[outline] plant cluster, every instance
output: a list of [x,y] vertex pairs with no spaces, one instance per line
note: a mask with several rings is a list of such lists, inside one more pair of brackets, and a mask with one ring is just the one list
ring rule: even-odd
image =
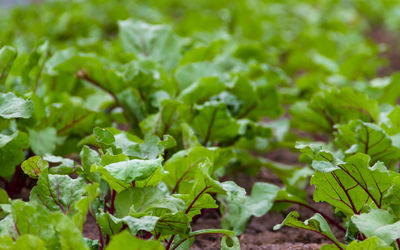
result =
[[[399,74],[377,77],[387,61],[377,55],[388,49],[372,41],[366,34],[377,26],[385,30],[396,30],[400,5],[392,1],[322,0],[317,3],[308,0],[272,1],[254,0],[189,1],[181,0],[155,1],[106,0],[68,1],[55,0],[0,11],[0,175],[0,249],[120,249],[129,245],[133,249],[189,249],[198,235],[222,234],[221,249],[240,249],[238,236],[242,234],[252,216],[260,217],[271,210],[282,211],[295,203],[317,213],[303,223],[297,212],[291,212],[275,229],[287,226],[314,231],[332,242],[323,249],[399,249],[400,235],[400,176],[398,166],[400,158],[400,106],[396,105],[400,93]],[[256,174],[266,167],[281,179],[283,187],[263,182],[254,183],[250,195],[234,182],[220,180],[237,173]],[[264,158],[264,153],[280,148],[300,151],[300,165],[287,165]],[[221,228],[192,231],[191,223],[211,209],[221,214]],[[305,189],[309,181],[315,188],[313,201],[330,203],[337,217],[333,218],[317,210],[307,199]],[[99,239],[84,238],[82,231],[88,217],[94,218]],[[330,226],[347,233],[344,241],[337,240]]]

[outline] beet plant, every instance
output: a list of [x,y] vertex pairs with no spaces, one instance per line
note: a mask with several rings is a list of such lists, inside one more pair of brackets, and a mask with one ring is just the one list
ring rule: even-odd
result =
[[[251,219],[264,220],[271,210],[288,216],[274,230],[287,226],[313,231],[329,243],[323,249],[399,249],[398,227],[400,136],[398,97],[400,93],[399,74],[393,73],[395,52],[388,63],[384,58],[393,42],[378,44],[373,41],[374,32],[398,30],[398,4],[394,1],[325,0],[255,1],[232,0],[208,1],[168,0],[164,1],[51,0],[10,9],[0,6],[0,249],[122,249],[190,249],[197,237],[211,234],[221,236],[220,249],[240,249]],[[217,214],[220,226],[197,229],[196,222],[208,213]],[[316,214],[306,220],[296,211],[286,212],[291,205],[297,205]],[[300,152],[299,162],[287,161],[288,154],[273,155],[282,151]],[[239,186],[241,175],[257,177],[246,188]],[[314,202],[328,203],[333,212],[318,209]],[[267,168],[268,182],[259,179]],[[309,198],[309,183],[313,188],[313,203]],[[96,232],[96,237],[87,235],[87,227]],[[388,39],[384,32],[376,41]]]

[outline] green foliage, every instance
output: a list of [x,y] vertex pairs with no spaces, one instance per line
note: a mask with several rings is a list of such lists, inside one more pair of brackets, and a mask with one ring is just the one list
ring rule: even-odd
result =
[[[172,0],[118,1],[89,0],[85,1],[43,1],[39,4],[0,9],[0,149],[0,176],[6,190],[0,189],[0,249],[113,249],[130,247],[134,249],[189,249],[197,235],[222,234],[221,249],[240,249],[238,235],[242,234],[252,216],[259,217],[272,210],[282,211],[290,204],[296,204],[318,213],[303,223],[294,211],[275,229],[288,226],[314,231],[332,241],[322,249],[390,249],[400,245],[397,225],[400,217],[400,180],[398,163],[400,159],[400,106],[396,104],[400,91],[398,73],[383,76],[385,61],[380,55],[386,47],[373,42],[366,34],[380,26],[393,31],[398,30],[400,5],[395,1],[326,0],[316,1],[295,0],[285,1],[240,0],[198,1]],[[233,181],[219,181],[242,172],[254,175],[266,167],[279,178],[282,188],[268,183],[255,182],[249,195]],[[222,216],[221,229],[192,230],[193,221],[208,209],[219,210]],[[301,152],[300,160],[309,166],[286,164],[266,159],[266,152],[281,149]],[[319,212],[305,199],[307,183],[315,186],[314,201],[329,203],[342,221]],[[89,212],[94,219],[94,225],[99,231],[99,239],[86,239],[81,232]],[[28,201],[16,200],[24,181],[34,184]],[[330,225],[346,232],[346,242],[342,243],[334,236]]]

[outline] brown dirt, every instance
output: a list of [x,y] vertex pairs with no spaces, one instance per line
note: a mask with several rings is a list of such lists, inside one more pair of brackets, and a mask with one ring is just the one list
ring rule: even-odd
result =
[[392,74],[392,73],[400,70],[400,56],[399,43],[400,39],[398,35],[383,28],[379,27],[375,27],[367,34],[374,42],[378,44],[382,44],[388,47],[386,51],[380,54],[380,57],[388,59],[388,65],[379,70],[378,75],[381,76],[387,76]]
[[99,239],[99,231],[98,231],[95,218],[89,213],[87,216],[86,221],[86,222],[83,227],[83,232],[84,237],[91,239]]

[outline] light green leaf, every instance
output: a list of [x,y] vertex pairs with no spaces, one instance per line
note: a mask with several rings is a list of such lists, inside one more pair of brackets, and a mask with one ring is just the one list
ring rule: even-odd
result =
[[357,250],[372,249],[389,250],[393,250],[394,248],[390,246],[388,246],[378,238],[374,236],[375,237],[370,237],[360,242],[359,242],[356,240],[352,241],[347,247],[346,250]]
[[119,217],[123,217],[129,215],[136,216],[140,214],[153,214],[160,215],[162,212],[159,210],[165,210],[166,212],[175,213],[181,211],[185,208],[185,203],[180,199],[170,196],[165,195],[163,191],[156,187],[145,187],[143,188],[131,187],[117,194],[115,201],[116,215]]
[[12,175],[15,170],[15,166],[19,164],[24,160],[25,160],[25,156],[24,149],[28,149],[29,145],[28,135],[23,132],[17,131],[11,135],[12,139],[3,137],[4,141],[2,142],[7,144],[0,148],[0,176],[4,177],[8,177]]
[[15,241],[15,243],[12,249],[19,250],[17,249],[36,250],[46,250],[45,244],[43,240],[38,237],[33,235],[26,234],[24,235],[23,235]]
[[68,249],[85,250],[89,250],[83,239],[82,233],[76,227],[72,221],[68,217],[63,214],[59,213],[54,213],[49,216],[53,225],[57,232],[60,237],[60,241],[61,249]]
[[371,237],[375,236],[380,239],[388,245],[393,244],[391,243],[400,237],[400,221],[396,222],[394,217],[387,211],[382,209],[375,209],[368,213],[364,213],[359,215],[353,215],[351,219],[352,221],[357,227],[366,237]]
[[224,182],[223,186],[229,186],[229,190],[226,195],[219,197],[226,203],[226,210],[224,215],[223,213],[222,224],[223,228],[230,229],[235,232],[236,236],[243,233],[251,216],[259,217],[267,213],[271,208],[277,194],[280,189],[276,186],[268,183],[262,183],[258,182],[253,185],[252,191],[250,196],[247,196],[244,190],[232,182]]
[[97,141],[103,144],[108,145],[112,145],[115,141],[115,139],[113,135],[110,131],[105,128],[101,128],[95,127],[93,131],[95,138],[96,136]]
[[52,127],[49,127],[42,130],[38,131],[32,129],[28,129],[29,135],[29,139],[31,147],[33,152],[37,155],[43,156],[47,154],[52,154],[56,148],[57,144],[60,142],[58,136],[57,138],[57,133],[56,129]]
[[17,55],[17,53],[16,49],[10,46],[5,46],[0,49],[0,86],[5,86],[7,77],[9,73],[15,59]]
[[136,237],[132,235],[126,230],[114,236],[113,236],[109,244],[106,248],[106,250],[120,250],[126,248],[128,245],[130,249],[135,250],[149,249],[156,250],[163,250],[165,249],[163,245],[158,241],[152,240],[143,240]]
[[192,84],[183,90],[178,97],[178,99],[189,105],[200,104],[204,103],[206,101],[211,97],[220,93],[225,89],[225,85],[216,77],[204,77],[197,81]]
[[99,172],[102,176],[102,178],[106,180],[113,189],[119,192],[131,186],[132,181],[137,180],[144,180],[152,175],[157,169],[161,167],[162,158],[158,158],[153,160],[143,160],[137,159],[118,162],[114,163],[104,166],[92,166],[91,171],[94,172]]
[[33,112],[33,104],[31,101],[27,101],[21,98],[17,97],[16,97],[14,93],[8,92],[10,93],[0,93],[0,117],[7,119],[20,118],[30,118]]
[[120,37],[123,47],[128,52],[133,52],[140,58],[144,59],[148,58],[164,65],[167,70],[170,70],[177,65],[180,57],[180,46],[178,37],[173,33],[170,27],[163,25],[152,25],[142,21],[126,20],[124,21],[119,21],[118,26],[119,24]]
[[112,222],[116,225],[123,223],[127,225],[133,235],[136,235],[140,230],[144,230],[148,232],[152,232],[154,229],[159,219],[159,217],[151,216],[145,216],[137,218],[131,216],[127,216],[120,218],[118,218],[112,215],[108,214],[107,215]]

